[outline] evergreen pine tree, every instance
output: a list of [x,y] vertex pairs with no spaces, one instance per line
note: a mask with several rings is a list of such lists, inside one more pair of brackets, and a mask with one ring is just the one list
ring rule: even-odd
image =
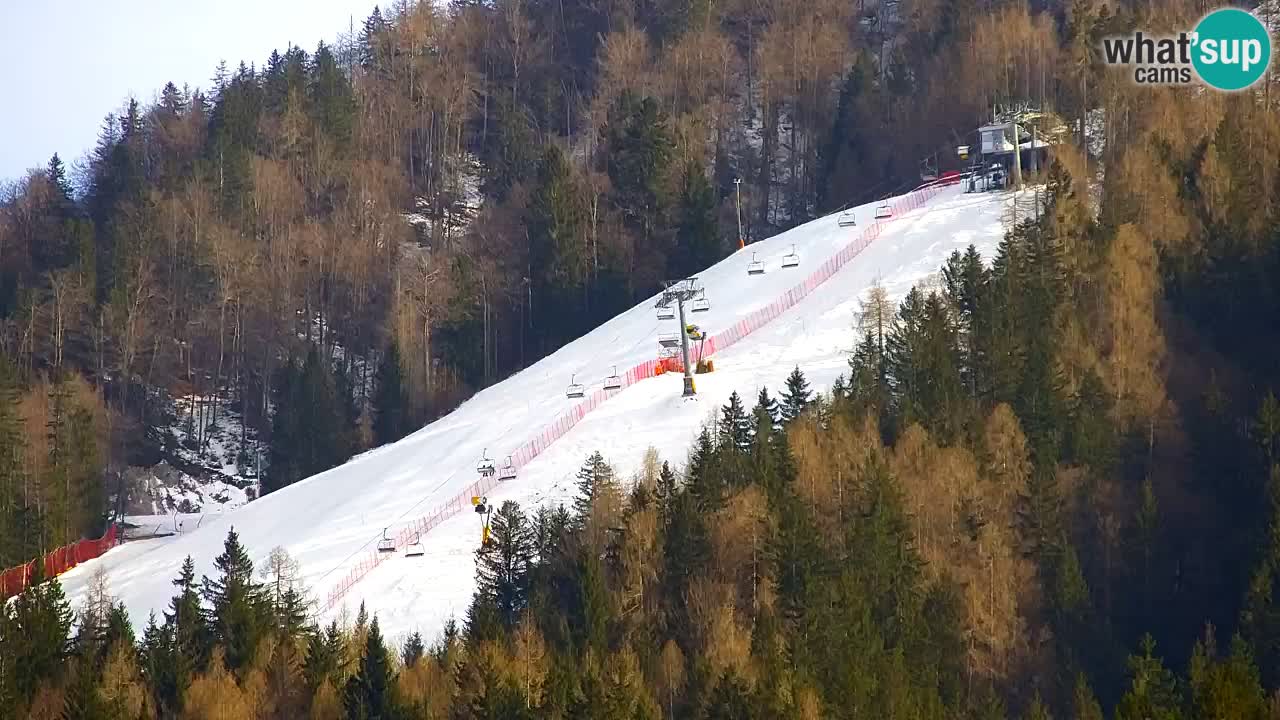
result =
[[1052,720],[1052,717],[1047,707],[1037,690],[1025,715],[1026,720]]
[[981,346],[977,341],[981,329],[979,325],[982,315],[979,309],[986,310],[986,296],[988,289],[989,275],[975,246],[970,245],[962,256],[958,251],[950,256],[942,271],[945,297],[947,306],[954,309],[956,316],[957,346],[957,361],[964,386],[968,395],[975,400],[986,390],[987,386],[980,369],[985,363],[977,356]]
[[397,341],[393,338],[389,343],[376,372],[375,379],[376,390],[373,401],[375,410],[373,426],[374,441],[378,446],[397,441],[404,436],[408,430],[408,418],[407,395],[404,387],[400,354]]
[[1154,640],[1148,635],[1142,639],[1142,655],[1130,655],[1128,663],[1131,676],[1130,688],[1125,692],[1115,710],[1115,720],[1181,720],[1183,700],[1174,674],[1163,666],[1162,661],[1154,655]]
[[923,381],[919,385],[919,398],[922,420],[927,428],[944,442],[949,443],[959,436],[964,417],[963,402],[966,397],[957,361],[959,357],[959,345],[950,310],[936,293],[930,293],[925,300],[921,325],[922,341],[920,356],[916,360]]
[[574,617],[571,627],[578,629],[577,638],[581,647],[590,649],[597,654],[603,654],[608,650],[607,639],[608,625],[610,618],[608,592],[604,580],[604,572],[598,553],[588,548],[579,554],[578,573],[578,617]]
[[504,627],[512,629],[528,604],[535,545],[533,529],[516,502],[506,501],[494,515],[491,524],[492,545],[489,551],[477,557],[477,599],[484,599],[491,603]]
[[171,635],[158,624],[154,612],[152,612],[145,627],[140,648],[140,657],[143,674],[147,679],[160,713],[172,715],[176,714],[181,695],[177,683],[178,670]]
[[313,55],[307,91],[312,116],[318,128],[341,150],[350,143],[357,109],[355,95],[347,78],[338,64],[337,59],[327,45],[321,41]]
[[686,163],[676,210],[676,246],[668,277],[689,277],[717,262],[721,256],[720,240],[716,220],[714,191],[700,165],[692,160]]
[[926,381],[920,362],[924,354],[924,296],[918,289],[912,288],[901,303],[892,327],[886,339],[885,360],[889,380],[893,395],[893,414],[902,428],[923,418],[922,397],[923,386]]
[[261,484],[261,490],[264,495],[302,479],[301,448],[303,432],[302,419],[305,409],[301,407],[301,397],[298,391],[299,378],[295,362],[290,358],[278,369],[272,389],[272,404],[274,408],[271,421],[271,433],[269,447],[269,469]]
[[707,571],[711,555],[710,535],[704,513],[700,510],[698,498],[687,489],[676,493],[662,546],[663,550],[662,594],[665,607],[670,608],[672,615],[668,620],[676,636],[685,640],[690,640],[692,631],[685,611],[685,594],[692,581]]
[[381,60],[381,44],[389,26],[376,4],[374,9],[364,23],[358,38],[358,53],[360,65],[367,70],[377,69]]
[[158,668],[163,679],[158,693],[163,704],[175,708],[191,682],[196,670],[203,665],[211,649],[211,639],[208,625],[200,604],[200,597],[195,578],[195,567],[192,559],[189,555],[182,564],[179,575],[171,582],[178,590],[178,594],[171,599],[169,610],[164,612],[163,643],[157,639],[153,644],[157,652],[164,657],[163,666]]
[[873,410],[879,416],[885,416],[891,409],[886,362],[880,346],[872,332],[868,331],[857,345],[848,362],[850,369],[849,381],[845,394],[847,398],[847,406],[857,418]]
[[262,492],[267,493],[345,462],[350,457],[352,409],[347,395],[339,385],[343,378],[333,370],[316,348],[312,346],[300,371],[295,370],[291,361],[282,368],[278,381],[270,451],[271,467]]
[[785,492],[776,500],[777,527],[769,541],[767,552],[772,563],[781,617],[794,623],[803,615],[820,580],[822,550],[819,544],[820,534],[810,511],[799,497],[791,492]]
[[710,513],[722,508],[726,500],[727,487],[726,478],[727,471],[716,450],[710,430],[704,427],[700,433],[692,451],[686,473],[685,489],[699,513]]
[[551,144],[544,148],[525,214],[532,288],[535,297],[533,325],[541,330],[547,349],[557,347],[587,329],[583,301],[591,260],[582,239],[587,213],[575,184],[572,166],[558,146]]
[[719,679],[708,700],[703,716],[707,720],[750,720],[759,716],[755,713],[756,703],[746,684],[731,673],[727,673]]
[[781,414],[783,422],[790,423],[799,417],[811,401],[811,394],[808,383],[803,374],[796,366],[786,380],[785,384],[786,388],[781,395]]
[[104,650],[104,654],[110,652],[115,646],[122,645],[132,648],[137,644],[133,626],[129,618],[126,605],[122,602],[114,605],[109,610],[103,631],[101,644]]
[[65,167],[58,154],[54,153],[49,161],[47,170],[49,179],[54,188],[60,196],[60,201],[66,203],[72,202],[73,194],[73,190],[67,177]]
[[307,652],[302,668],[302,674],[308,690],[312,694],[325,680],[335,685],[342,674],[345,652],[343,632],[334,620],[326,629],[317,628],[309,634]]
[[301,402],[306,413],[303,417],[302,456],[303,461],[301,469],[304,478],[329,469],[345,461],[349,456],[348,430],[347,423],[349,415],[343,396],[339,391],[331,365],[313,346],[304,363],[300,380]]
[[856,199],[855,192],[863,187],[865,172],[870,160],[871,152],[865,130],[868,126],[862,111],[865,95],[872,86],[869,76],[873,73],[864,57],[859,56],[847,73],[842,85],[828,139],[818,148],[819,160],[817,191],[817,203],[820,211],[829,211],[852,205]]
[[668,462],[664,461],[659,473],[655,491],[658,507],[659,518],[661,525],[665,528],[670,521],[671,511],[677,492],[676,477]]
[[343,700],[346,717],[352,720],[391,720],[395,718],[398,706],[396,680],[389,652],[384,643],[376,616],[372,621],[367,635],[359,669],[346,683]]
[[70,681],[65,693],[65,704],[62,716],[68,720],[112,720],[110,709],[98,689],[99,661],[92,657],[80,657],[70,664]]
[[750,451],[751,443],[751,421],[747,414],[740,396],[735,390],[730,396],[728,404],[721,408],[721,415],[717,425],[717,446],[732,453],[746,453]]
[[906,639],[923,628],[924,623],[919,623],[919,610],[923,599],[919,583],[923,564],[914,547],[911,530],[899,486],[882,459],[872,456],[864,462],[860,479],[865,491],[859,519],[852,523],[845,545],[849,550],[848,564],[871,603],[871,620],[891,645],[906,644]]
[[420,633],[414,632],[406,639],[401,651],[401,657],[403,665],[407,668],[413,667],[425,654],[425,647]]
[[8,628],[11,642],[6,642],[6,653],[14,680],[14,686],[19,698],[25,701],[31,698],[40,684],[61,676],[63,663],[70,649],[70,630],[73,613],[57,578],[46,580],[42,561],[33,562],[33,571],[27,588],[11,601],[11,618]]
[[215,558],[215,566],[219,572],[217,579],[203,578],[202,595],[208,607],[207,619],[213,641],[225,650],[225,661],[229,670],[237,670],[252,661],[258,645],[268,627],[266,602],[260,586],[253,579],[253,565],[233,527],[228,533],[222,554]]
[[783,485],[782,470],[777,466],[780,453],[778,447],[779,443],[785,443],[785,433],[777,432],[777,404],[768,394],[766,389],[762,388],[756,404],[752,411],[752,442],[750,464],[755,476],[755,480],[768,490],[771,497],[777,497],[777,493]]
[[667,214],[668,198],[664,185],[673,148],[673,144],[665,115],[656,100],[650,97],[640,98],[625,89],[609,109],[607,125],[604,130],[606,168],[612,184],[614,205],[621,211],[624,224],[638,235],[639,252],[651,252],[659,250],[658,236]]
[[1105,720],[1102,710],[1090,686],[1086,677],[1083,673],[1078,673],[1076,679],[1072,702],[1072,720]]
[[368,626],[369,618],[363,599],[358,608],[355,624],[355,628],[358,634],[363,633]]
[[849,387],[843,374],[839,374],[833,382],[831,393],[831,397],[833,405],[839,404],[843,401],[848,399]]
[[[762,387],[757,398],[757,403],[753,411],[753,415],[760,411],[764,412],[770,422],[771,429],[780,430],[782,426],[782,410],[777,400],[771,397],[768,392],[767,388]],[[756,427],[756,431],[758,434],[760,425],[759,419],[757,416]]]
[[1280,623],[1280,466],[1272,466],[1267,487],[1269,506],[1269,519],[1265,545],[1261,550],[1261,556],[1247,587],[1240,619],[1240,631],[1249,644],[1262,672],[1263,681],[1269,687],[1280,678]]
[[574,514],[575,522],[579,528],[584,527],[590,518],[593,501],[598,480],[598,475],[604,472],[604,460],[602,455],[597,451],[588,457],[576,475],[578,491],[574,499]]

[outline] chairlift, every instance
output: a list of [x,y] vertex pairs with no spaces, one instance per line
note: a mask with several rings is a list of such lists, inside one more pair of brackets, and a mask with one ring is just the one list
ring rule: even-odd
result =
[[692,300],[691,307],[692,312],[696,313],[709,311],[710,307],[710,302],[705,296],[705,290],[701,290],[697,296]]
[[875,219],[884,219],[892,217],[892,212],[889,203],[886,202],[877,206],[875,214]]
[[920,174],[922,182],[932,182],[938,179],[939,173],[936,154],[934,154],[922,159],[920,163]]
[[671,305],[659,306],[657,309],[657,320],[667,320],[674,319],[677,310]]
[[857,226],[855,210],[851,208],[841,212],[838,218],[838,225],[841,227]]
[[405,557],[419,557],[424,555],[424,548],[421,542],[420,533],[415,533],[413,540],[406,546],[405,553]]
[[478,462],[476,470],[483,477],[491,477],[496,473],[493,460],[487,457],[487,448],[482,451],[482,459]]
[[789,268],[798,266],[800,262],[800,259],[795,249],[795,245],[792,245],[791,252],[784,256],[780,265],[784,268]]
[[764,274],[765,270],[763,263],[758,260],[757,253],[753,253],[753,258],[747,269],[748,275],[755,275]]
[[968,159],[969,153],[969,145],[958,145],[956,149],[957,156],[962,160]]
[[583,385],[575,382],[576,373],[571,376],[571,381],[566,390],[566,397],[571,399],[578,398],[582,398],[585,394],[585,389]]
[[498,472],[497,478],[500,482],[514,480],[518,476],[511,456],[507,456],[504,464]]
[[622,384],[621,379],[616,372],[616,364],[613,368],[613,373],[604,379],[603,389],[607,391],[620,389]]
[[680,337],[678,333],[665,333],[659,335],[658,340],[660,346],[665,347],[677,347],[680,343]]
[[394,552],[395,548],[394,540],[387,535],[387,529],[384,527],[383,536],[379,541],[377,547],[378,552]]

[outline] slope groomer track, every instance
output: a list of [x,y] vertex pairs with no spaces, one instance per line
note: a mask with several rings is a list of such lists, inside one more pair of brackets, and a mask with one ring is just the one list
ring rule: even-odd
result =
[[[890,201],[891,217],[877,221],[879,203],[853,209],[858,225],[843,228],[833,214],[748,246],[698,275],[711,308],[687,319],[707,332],[707,355],[714,354],[716,371],[698,376],[698,401],[682,401],[679,374],[656,375],[659,332],[675,332],[677,320],[657,320],[652,297],[523,371],[479,393],[451,413],[398,442],[364,453],[353,460],[205,522],[198,530],[170,538],[127,544],[62,576],[70,598],[82,597],[97,566],[106,567],[111,587],[139,625],[152,612],[161,613],[173,593],[172,580],[185,557],[192,556],[198,574],[211,574],[228,529],[234,526],[257,565],[275,548],[283,545],[299,563],[302,582],[313,591],[321,619],[347,614],[363,601],[391,635],[417,630],[433,636],[449,616],[461,617],[474,589],[474,555],[481,529],[469,503],[472,495],[487,495],[493,505],[512,498],[529,507],[567,501],[574,492],[573,474],[589,452],[599,449],[624,477],[638,469],[644,450],[652,446],[675,465],[682,464],[702,422],[736,390],[749,400],[762,385],[776,390],[793,367],[800,366],[816,390],[825,390],[845,368],[859,298],[877,281],[894,297],[938,270],[949,254],[973,244],[988,257],[1002,236],[1009,193],[966,194],[957,186],[930,186]],[[477,477],[477,464],[487,456],[500,470],[509,461],[517,476],[509,482]],[[566,398],[566,386],[573,381],[585,385],[582,399]],[[420,537],[425,553],[406,558],[404,547]],[[764,264],[764,274],[746,274],[753,257]],[[621,388],[604,390],[604,380],[617,372]],[[798,267],[782,268],[783,256],[799,255]],[[378,542],[386,536],[395,551],[377,553]]]

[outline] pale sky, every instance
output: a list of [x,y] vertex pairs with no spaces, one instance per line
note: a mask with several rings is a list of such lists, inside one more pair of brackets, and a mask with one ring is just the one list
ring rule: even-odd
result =
[[220,59],[233,69],[242,60],[263,66],[272,49],[283,50],[291,43],[312,52],[320,40],[330,43],[353,22],[357,30],[379,0],[0,0],[0,180],[13,179],[32,167],[43,166],[55,150],[68,165],[93,148],[104,115],[121,107],[130,95],[149,105],[167,81],[207,89]]

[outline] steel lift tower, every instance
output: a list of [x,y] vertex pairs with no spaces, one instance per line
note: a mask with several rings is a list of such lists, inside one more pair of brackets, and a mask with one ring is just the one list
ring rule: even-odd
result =
[[685,312],[685,303],[689,302],[699,295],[703,290],[693,277],[666,283],[666,288],[656,304],[657,309],[669,308],[674,304],[677,309],[676,317],[679,323],[679,333],[684,371],[682,397],[693,397],[696,393],[692,368],[690,362],[688,337]]

